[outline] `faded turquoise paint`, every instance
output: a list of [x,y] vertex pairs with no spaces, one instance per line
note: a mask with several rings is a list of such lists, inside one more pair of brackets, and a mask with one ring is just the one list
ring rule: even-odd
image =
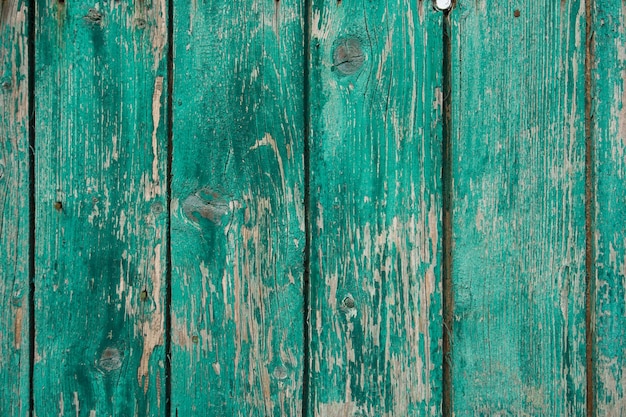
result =
[[28,149],[29,141],[28,128],[29,124],[28,53],[27,41],[28,17],[26,2],[18,0],[0,2],[0,101],[0,415],[10,417],[25,417],[29,415],[29,348],[31,344],[29,337],[29,233],[30,226],[29,211],[29,160]]
[[182,416],[201,415],[248,416],[295,416],[301,414],[303,362],[303,252],[305,248],[304,224],[303,109],[303,3],[299,0],[249,0],[241,2],[176,2],[174,12],[174,66],[172,195],[172,414]]
[[441,243],[441,216],[442,14],[434,10],[428,2],[391,1],[384,3],[314,0],[311,9],[310,90],[310,254],[310,335],[309,416],[382,416],[441,415],[442,390]]
[[585,416],[585,104],[585,3],[577,0],[489,3],[485,1],[460,0],[450,17],[451,61],[450,127],[452,191],[452,289],[454,300],[451,347],[452,412],[458,416],[481,415]]
[[165,415],[164,344],[165,328],[166,206],[166,64],[166,0],[131,4],[116,2],[95,3],[88,1],[55,2],[37,0],[36,51],[36,260],[35,292],[36,358],[34,373],[34,402],[36,415],[161,416]]
[[623,1],[606,0],[593,2],[594,46],[595,57],[592,78],[592,106],[595,180],[594,184],[596,191],[594,229],[595,261],[594,322],[595,329],[594,374],[596,416],[626,416],[626,215],[626,24],[626,10]]
[[[443,385],[448,384],[450,415],[616,416],[626,414],[626,228],[625,181],[626,115],[626,10],[621,0],[576,0],[490,3],[484,0],[458,0],[446,23],[449,49],[444,55],[443,17],[428,1],[363,2],[312,0],[308,11],[303,0],[248,0],[239,3],[181,2],[174,5],[171,198],[168,205],[168,3],[164,0],[136,3],[33,0],[36,28],[35,103],[29,103],[28,6],[24,0],[0,1],[0,330],[0,415],[163,416],[171,399],[171,415],[298,416],[363,416],[442,415]],[[450,253],[450,379],[443,378],[442,246]],[[29,251],[35,250],[35,342],[29,338]],[[449,117],[444,138],[442,126],[443,66],[449,64]],[[442,177],[449,188],[449,241],[443,241]],[[167,398],[165,341],[171,336],[171,398]],[[29,176],[29,133],[35,134],[35,178]],[[586,346],[585,301],[590,303],[591,344]],[[585,300],[585,261],[592,281],[590,298]],[[585,198],[593,197],[589,223],[585,231]],[[586,402],[585,378],[591,377],[593,404]],[[28,107],[35,107],[37,122],[30,133]],[[585,55],[585,34],[592,34],[592,55]],[[169,267],[172,281],[171,305],[166,305]],[[36,213],[30,213],[29,192],[32,184]],[[33,392],[29,392],[30,361],[34,362]],[[585,191],[585,159],[592,180]],[[311,240],[307,259],[305,231]]]

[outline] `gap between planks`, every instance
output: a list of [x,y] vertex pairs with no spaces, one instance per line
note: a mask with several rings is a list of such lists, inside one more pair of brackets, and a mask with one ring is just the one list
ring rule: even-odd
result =
[[165,388],[166,392],[165,411],[165,417],[171,417],[171,401],[172,357],[171,341],[172,327],[172,283],[171,228],[172,172],[173,150],[173,90],[174,76],[173,72],[174,64],[173,20],[174,8],[173,0],[167,0],[167,40],[168,44],[166,61],[167,69],[166,125],[167,132],[166,185],[166,208],[167,212],[166,231],[166,240],[167,244],[166,253],[166,269],[165,273],[166,287],[165,301],[166,305],[165,312]]
[[595,291],[594,279],[595,275],[595,256],[594,233],[595,229],[593,221],[595,214],[594,206],[595,196],[594,184],[595,180],[594,165],[595,161],[594,154],[592,119],[593,87],[592,73],[594,60],[593,35],[593,28],[592,24],[594,0],[585,0],[585,19],[586,23],[585,34],[585,118],[585,238],[585,325],[586,385],[587,417],[595,416],[595,388],[594,384],[595,374],[593,366],[594,340],[594,331],[592,323],[595,303],[594,297]]
[[304,265],[303,272],[303,284],[302,288],[303,296],[303,356],[302,379],[302,408],[301,413],[302,417],[308,417],[308,411],[310,407],[309,382],[311,356],[310,351],[310,344],[311,340],[309,323],[311,306],[310,299],[310,287],[311,215],[310,190],[311,186],[310,167],[310,96],[309,92],[310,86],[310,60],[312,5],[312,0],[304,0],[304,9],[305,17],[304,21],[303,76],[303,104],[304,144],[303,148],[304,186],[304,196],[303,200],[304,210],[305,243],[303,261]]
[[36,233],[35,224],[36,211],[35,200],[35,148],[36,144],[35,101],[35,41],[36,35],[35,28],[36,18],[35,14],[36,0],[28,0],[27,32],[28,36],[27,46],[28,62],[28,112],[29,116],[28,133],[29,148],[28,153],[28,180],[29,188],[28,193],[29,216],[28,275],[28,296],[29,338],[28,371],[28,413],[29,417],[34,417],[34,375],[35,353],[35,259],[35,237]]
[[453,325],[453,309],[452,270],[452,206],[453,200],[452,190],[451,119],[450,101],[451,97],[451,55],[450,24],[449,16],[452,8],[443,12],[442,37],[443,37],[442,80],[443,97],[442,110],[442,196],[442,281],[443,327],[442,331],[443,339],[442,384],[442,416],[452,416],[452,383],[451,360],[451,344]]

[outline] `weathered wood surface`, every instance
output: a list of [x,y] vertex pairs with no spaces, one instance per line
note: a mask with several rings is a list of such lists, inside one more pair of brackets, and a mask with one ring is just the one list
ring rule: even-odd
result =
[[303,162],[304,125],[303,110],[304,14],[300,0],[248,0],[228,3],[200,1],[174,3],[174,67],[172,193],[172,414],[182,416],[201,415],[250,416],[297,416],[302,408],[303,338],[304,167]]
[[0,90],[0,376],[0,416],[25,417],[29,412],[29,349],[31,345],[29,331],[29,234],[30,227],[29,204],[29,98],[28,79],[29,63],[27,39],[28,33],[28,12],[26,2],[21,0],[8,0],[0,3]]
[[166,0],[139,2],[41,1],[36,2],[36,197],[36,344],[34,378],[35,415],[128,416],[161,416],[165,414],[164,348],[166,276],[166,178],[167,144],[166,126],[167,62]]
[[[626,413],[626,110],[626,8],[620,0],[542,0],[522,3],[458,0],[446,23],[429,1],[370,3],[328,0],[247,0],[233,4],[194,0],[173,4],[173,86],[168,86],[168,1],[140,2],[34,1],[4,0],[0,6],[0,416],[166,416],[170,399],[172,416],[380,416],[443,415],[621,416]],[[449,374],[443,375],[442,274],[450,291]],[[29,13],[36,13],[35,67],[29,69]],[[30,340],[30,276],[34,272],[36,341]],[[168,399],[166,341],[171,336],[171,395]],[[31,184],[29,140],[35,137],[35,181]],[[29,78],[36,83],[35,101],[29,104]],[[29,133],[29,108],[36,110],[36,124]],[[444,86],[450,115],[443,123]],[[444,271],[443,246],[451,251]],[[592,284],[585,285],[585,266]]]
[[585,415],[585,127],[585,1],[496,2],[460,0],[450,17],[451,67],[451,114],[450,125],[452,192],[452,286],[454,301],[451,354],[452,412],[459,416],[480,415],[580,416]]
[[595,311],[593,323],[595,335],[594,366],[595,406],[598,416],[626,416],[626,228],[626,17],[626,7],[622,1],[611,0],[593,2],[593,36],[594,64],[592,76],[593,154],[595,173],[594,185],[596,189],[594,213],[595,277],[593,298]]
[[442,396],[441,369],[442,353],[441,340],[442,330],[440,273],[441,269],[441,212],[442,14],[433,10],[431,2],[419,1],[361,2],[314,0],[311,9],[310,74],[310,231],[311,235],[310,270],[310,335],[309,416],[374,416],[440,415]]

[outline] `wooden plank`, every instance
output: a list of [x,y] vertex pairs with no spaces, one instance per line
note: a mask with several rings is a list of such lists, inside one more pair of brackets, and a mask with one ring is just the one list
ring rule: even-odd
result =
[[617,416],[626,415],[626,300],[626,161],[625,157],[626,143],[626,7],[621,0],[598,0],[593,3],[592,18],[594,33],[594,60],[591,95],[592,99],[594,157],[595,179],[595,208],[594,229],[595,259],[594,308],[595,348],[593,353],[596,416]]
[[442,387],[441,224],[442,13],[435,11],[428,1],[391,1],[379,3],[314,0],[311,13],[310,114],[311,220],[310,329],[311,347],[309,416],[374,416],[441,415]]
[[29,191],[29,93],[28,78],[29,74],[28,21],[27,1],[9,0],[0,3],[0,101],[0,310],[1,314],[0,325],[0,416],[24,417],[29,415],[29,270],[29,238],[30,230]]
[[454,308],[451,360],[452,412],[458,415],[484,415],[581,416],[585,414],[585,95],[585,2],[579,0],[519,2],[496,2],[461,0],[450,16],[451,60],[451,118],[450,122],[453,244],[452,273]]
[[37,1],[36,61],[36,113],[36,360],[34,374],[34,400],[36,415],[78,415],[161,416],[165,414],[164,332],[165,326],[167,200],[166,195],[167,138],[166,131],[166,31],[167,5],[165,0],[146,2],[96,2],[77,0],[72,2],[56,1]]
[[300,414],[303,366],[303,251],[305,247],[303,198],[304,193],[303,142],[303,2],[294,0],[248,0],[229,3],[198,1],[176,3],[174,12],[175,66],[174,77],[172,191],[172,365],[172,414],[183,416],[199,415],[250,416],[294,416]]

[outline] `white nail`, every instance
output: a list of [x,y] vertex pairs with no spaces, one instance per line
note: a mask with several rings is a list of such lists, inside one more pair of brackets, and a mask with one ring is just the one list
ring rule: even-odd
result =
[[436,0],[436,5],[437,9],[442,10],[446,10],[450,8],[451,6],[452,0]]

